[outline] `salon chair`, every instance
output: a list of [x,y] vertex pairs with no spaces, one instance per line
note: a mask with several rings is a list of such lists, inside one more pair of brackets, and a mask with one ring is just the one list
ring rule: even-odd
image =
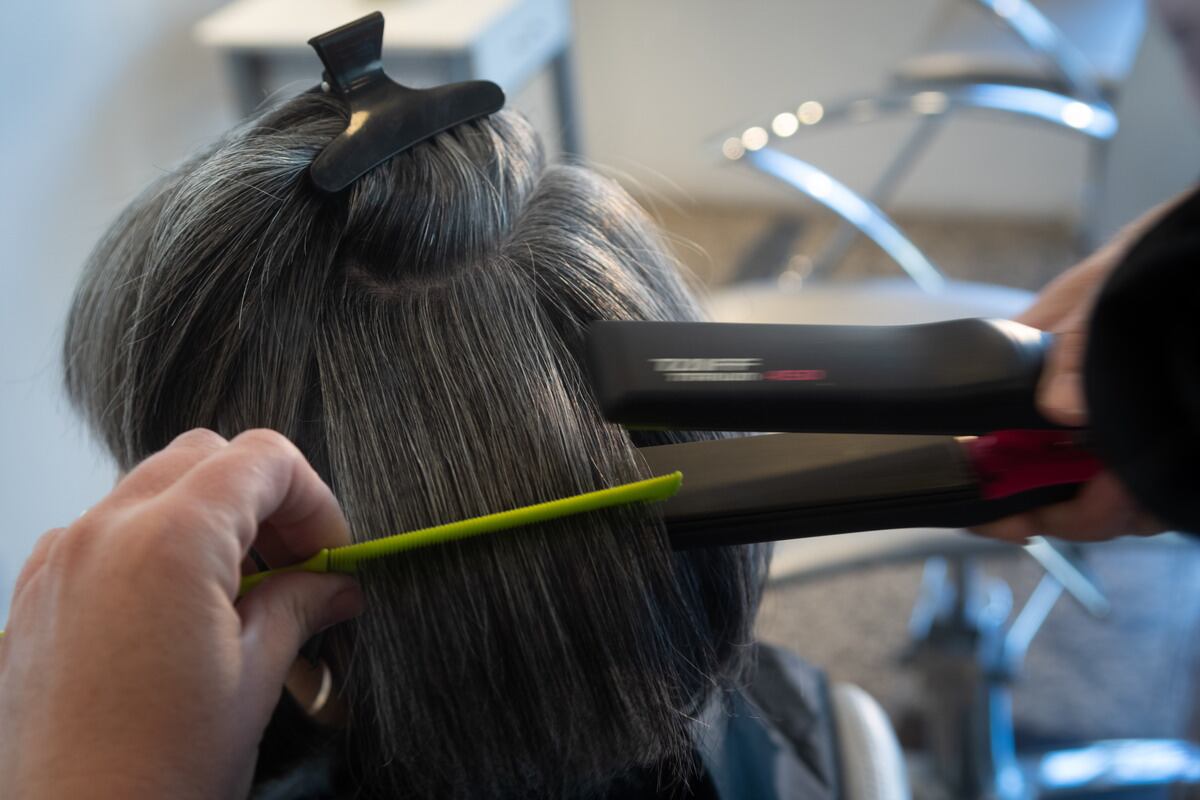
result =
[[956,92],[972,86],[1024,87],[1045,91],[1064,100],[1057,123],[1072,131],[1080,131],[1088,150],[1088,169],[1082,193],[1080,245],[1088,250],[1097,244],[1097,211],[1104,194],[1107,155],[1111,136],[1090,135],[1084,122],[1091,116],[1110,114],[1131,71],[1145,30],[1145,0],[943,0],[943,9],[924,48],[896,66],[893,76],[893,86],[918,92],[943,88]]
[[[872,235],[866,226],[879,226],[877,211],[886,206],[946,122],[961,114],[987,114],[1028,121],[1081,138],[1088,148],[1087,176],[1082,192],[1078,243],[1082,252],[1098,245],[1097,210],[1104,188],[1108,147],[1119,126],[1114,106],[1120,87],[1130,72],[1145,29],[1144,0],[1010,0],[942,0],[942,10],[924,47],[895,67],[886,86],[881,92],[824,103],[812,100],[764,118],[764,123],[725,138],[720,148],[726,159],[739,161],[780,180],[838,214],[843,222],[814,263],[813,276],[825,276],[841,262],[858,234]],[[822,172],[780,149],[785,140],[820,126],[864,124],[891,117],[914,117],[914,127],[865,197],[850,191],[855,201],[829,202],[830,194],[849,192]],[[911,254],[891,253],[896,262],[926,289],[936,285],[922,259]]]

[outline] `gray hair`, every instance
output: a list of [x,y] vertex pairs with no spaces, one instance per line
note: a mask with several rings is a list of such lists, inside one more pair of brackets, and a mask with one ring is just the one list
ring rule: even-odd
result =
[[[338,196],[323,196],[305,175],[316,152],[346,125],[342,105],[310,92],[252,119],[146,191],[103,238],[86,269],[68,323],[64,358],[69,395],[126,470],[188,428],[206,426],[230,437],[250,427],[271,427],[291,437],[332,485],[357,541],[645,478],[634,445],[696,438],[663,434],[632,436],[601,421],[580,365],[584,328],[597,319],[697,319],[698,310],[652,224],[617,185],[580,166],[545,166],[541,142],[521,116],[506,112],[451,130],[379,166]],[[691,717],[739,672],[761,589],[764,549],[716,548],[673,555],[652,508],[641,507],[599,513],[415,553],[374,565],[361,575],[369,606],[363,618],[332,631],[329,642],[350,712],[347,730],[334,739],[356,797],[594,796],[641,768],[664,782],[684,778],[692,762]]]

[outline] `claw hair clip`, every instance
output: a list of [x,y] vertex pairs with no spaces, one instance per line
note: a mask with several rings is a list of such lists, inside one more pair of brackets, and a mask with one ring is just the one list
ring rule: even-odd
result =
[[386,75],[382,67],[383,15],[378,11],[308,40],[325,67],[321,89],[342,98],[349,113],[347,128],[320,152],[309,169],[314,185],[328,193],[341,192],[369,170],[441,132],[500,110],[506,101],[500,86],[488,81],[467,81],[418,90],[398,84]]

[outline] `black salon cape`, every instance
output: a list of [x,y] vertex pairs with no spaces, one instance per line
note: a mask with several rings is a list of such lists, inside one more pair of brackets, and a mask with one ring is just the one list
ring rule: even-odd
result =
[[1193,193],[1136,243],[1107,280],[1098,297],[1090,325],[1084,373],[1092,440],[1103,459],[1144,507],[1177,531],[1200,532],[1200,192]]
[[[834,800],[841,797],[838,752],[825,674],[787,651],[764,645],[756,645],[756,668],[746,687],[723,703],[715,702],[704,715],[699,753],[706,773],[687,786],[658,791],[654,771],[631,775],[608,793],[608,800],[811,800]],[[353,791],[338,793],[335,765],[330,758],[318,756],[255,788],[253,800],[336,800],[354,795]],[[299,715],[286,722],[277,718],[272,724],[308,724]]]

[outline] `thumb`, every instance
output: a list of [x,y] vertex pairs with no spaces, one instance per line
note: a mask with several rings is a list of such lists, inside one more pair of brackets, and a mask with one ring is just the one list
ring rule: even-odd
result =
[[363,609],[363,595],[356,581],[346,576],[293,573],[275,576],[263,582],[237,604],[242,620],[242,640],[246,681],[256,703],[268,714],[277,702],[289,669],[305,641],[324,629],[357,616]]
[[1071,314],[1055,331],[1055,341],[1048,355],[1044,371],[1039,383],[1037,400],[1039,409],[1049,420],[1063,425],[1080,426],[1086,424],[1087,416],[1082,371],[1087,342],[1087,309],[1081,307]]

